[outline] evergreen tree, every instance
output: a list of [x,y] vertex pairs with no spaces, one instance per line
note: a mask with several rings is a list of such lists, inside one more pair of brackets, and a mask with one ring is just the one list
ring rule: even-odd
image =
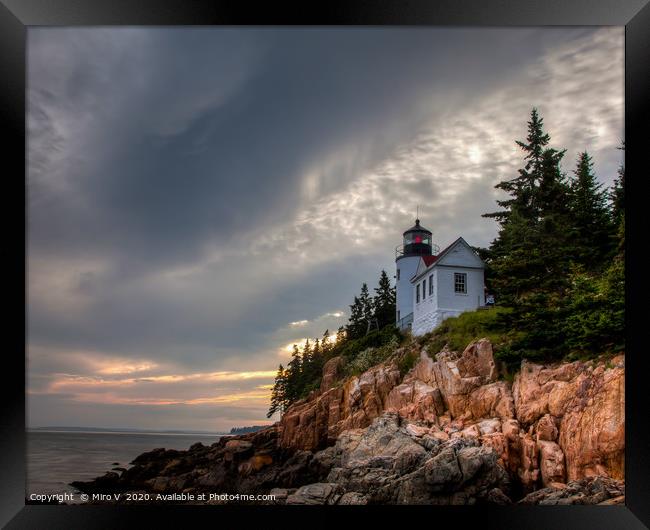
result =
[[310,390],[318,388],[320,384],[324,362],[323,351],[319,339],[317,338],[314,343],[311,358],[309,381],[308,385]]
[[311,345],[309,339],[306,339],[304,346],[303,344],[302,357],[302,363],[303,371],[306,371],[307,368],[312,361],[312,352]]
[[345,341],[347,337],[346,332],[346,330],[344,326],[340,326],[337,330],[336,337],[336,344],[337,346],[342,345]]
[[272,390],[270,407],[267,413],[267,418],[272,417],[275,413],[279,411],[281,416],[286,406],[286,375],[282,364],[280,364],[276,375],[274,385]]
[[534,108],[531,113],[526,141],[516,141],[524,152],[525,165],[516,178],[499,183],[496,187],[507,191],[510,197],[497,203],[505,210],[484,215],[496,219],[500,226],[498,234],[488,251],[492,287],[501,303],[513,309],[501,318],[508,327],[523,332],[523,339],[513,346],[521,351],[536,351],[543,354],[553,351],[564,343],[560,323],[563,316],[562,297],[568,283],[566,273],[570,259],[570,244],[567,234],[569,189],[559,165],[565,152],[547,147],[551,137],[543,131],[543,121]]
[[570,222],[570,188],[565,176],[559,167],[566,150],[559,151],[552,148],[547,148],[542,155],[540,182],[537,192],[538,197],[537,201],[539,218],[539,243],[542,247],[540,254],[541,259],[536,265],[542,278],[542,284],[538,288],[557,291],[567,287],[567,271],[573,255],[574,243],[567,228]]
[[[610,194],[611,207],[612,211],[612,218],[616,226],[624,215],[625,209],[625,170],[624,165],[621,165],[618,170],[616,179],[615,179],[613,188]],[[618,149],[625,151],[624,142]]]
[[368,323],[373,319],[374,313],[373,301],[370,296],[368,287],[366,283],[362,284],[361,292],[359,298],[362,310],[362,318],[363,324],[362,333],[363,335],[367,331]]
[[374,289],[376,294],[374,298],[374,317],[378,320],[379,329],[387,325],[395,323],[396,305],[396,298],[395,289],[391,286],[389,278],[385,270],[382,269],[378,284],[378,287]]
[[511,305],[520,302],[522,298],[542,290],[556,287],[565,275],[567,244],[566,228],[567,216],[568,188],[559,166],[565,152],[546,147],[551,137],[542,129],[543,121],[534,108],[529,122],[527,140],[515,142],[524,150],[525,167],[519,170],[519,177],[499,183],[496,187],[508,191],[510,199],[496,201],[504,210],[483,215],[496,219],[500,226],[498,234],[487,252],[492,279],[491,284],[499,300]]
[[591,158],[587,152],[583,152],[578,156],[577,166],[574,171],[575,177],[571,183],[570,205],[571,215],[571,233],[574,251],[574,258],[576,262],[589,270],[600,270],[604,268],[605,260],[610,254],[610,239],[612,231],[610,214],[608,210],[606,192],[601,189],[602,185],[598,183],[592,169],[593,165]]
[[567,338],[567,346],[571,353],[577,353],[581,355],[608,352],[616,352],[625,350],[625,219],[623,216],[618,228],[616,253],[603,273],[589,273],[582,270],[575,271],[572,275],[572,287],[568,294],[568,306],[567,317],[563,323],[564,331]]
[[330,334],[329,329],[326,329],[322,336],[321,343],[321,350],[323,358],[326,359],[328,358],[332,345],[330,338]]
[[311,380],[312,375],[313,363],[312,348],[309,339],[306,339],[305,343],[302,350],[302,358],[301,389],[301,396],[303,395],[305,389]]
[[542,177],[542,162],[545,149],[550,140],[550,136],[543,131],[543,120],[539,115],[537,109],[533,108],[531,114],[526,141],[516,141],[517,145],[525,152],[526,165],[519,172],[518,176],[512,179],[501,182],[495,186],[511,196],[505,200],[498,200],[497,203],[503,210],[482,215],[486,217],[493,218],[502,223],[507,222],[511,215],[517,214],[528,219],[537,219],[539,214],[538,196],[536,192]]
[[295,343],[293,346],[292,358],[289,362],[285,374],[285,395],[287,403],[290,404],[300,398],[302,391],[302,362],[301,353],[297,345]]
[[358,296],[354,296],[354,303],[350,306],[351,310],[348,324],[346,325],[345,332],[347,337],[351,339],[359,338],[365,333],[364,310],[363,305]]

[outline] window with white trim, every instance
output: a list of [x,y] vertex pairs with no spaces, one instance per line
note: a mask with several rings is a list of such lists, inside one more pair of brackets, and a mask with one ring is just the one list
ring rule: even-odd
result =
[[467,294],[467,273],[454,273],[454,289],[455,293],[463,294]]
[[429,295],[432,296],[433,294],[433,274],[429,276]]
[[420,284],[417,284],[416,287],[416,303],[419,303],[420,301]]
[[426,297],[426,278],[422,283],[422,299],[424,300]]

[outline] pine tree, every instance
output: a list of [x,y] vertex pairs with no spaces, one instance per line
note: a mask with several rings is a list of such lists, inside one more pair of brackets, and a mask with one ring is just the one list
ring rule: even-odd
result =
[[503,201],[498,199],[497,203],[503,210],[482,215],[486,217],[493,218],[502,223],[507,221],[511,215],[517,214],[525,218],[535,219],[539,215],[536,189],[539,185],[542,175],[542,162],[545,149],[550,140],[550,136],[543,131],[543,120],[539,115],[537,109],[532,108],[526,141],[516,141],[517,145],[525,152],[526,165],[519,172],[518,176],[512,179],[500,182],[496,187],[508,193],[511,197]]
[[374,298],[374,316],[377,320],[380,328],[390,324],[394,324],[396,311],[396,302],[395,289],[391,287],[390,280],[385,270],[382,269],[378,284],[378,287],[374,289],[376,294]]
[[322,348],[319,339],[317,338],[314,343],[311,359],[312,359],[310,369],[309,389],[312,390],[319,387],[324,363],[324,358]]
[[267,418],[272,417],[275,413],[279,411],[281,416],[284,411],[286,404],[286,375],[282,364],[280,364],[276,375],[274,385],[272,390],[270,407],[267,413]]
[[337,346],[342,345],[345,341],[347,337],[346,330],[344,326],[340,326],[337,330],[336,337],[336,344]]
[[351,310],[348,324],[346,326],[345,333],[348,338],[353,339],[361,337],[364,332],[365,334],[364,312],[364,308],[358,296],[354,296],[354,303],[350,306]]
[[302,356],[302,360],[303,372],[305,369],[309,364],[312,360],[312,352],[311,345],[309,339],[306,339],[304,346],[303,344]]
[[367,329],[369,323],[372,319],[374,315],[374,310],[373,301],[370,296],[368,287],[366,283],[363,282],[359,299],[362,309],[362,315],[363,327],[362,332],[365,333]]
[[322,354],[324,359],[327,359],[332,346],[329,329],[326,329],[322,336],[321,343],[321,348]]
[[575,177],[571,183],[570,205],[571,215],[571,233],[573,244],[575,261],[589,270],[602,270],[606,259],[611,253],[610,239],[612,232],[611,220],[607,205],[607,195],[593,173],[593,164],[591,158],[587,152],[583,152],[578,157],[577,166],[574,171]]
[[580,270],[571,274],[572,286],[567,297],[568,312],[563,326],[570,352],[575,353],[592,355],[605,352],[619,352],[625,350],[625,218],[622,217],[618,229],[616,252],[603,273],[590,273]]
[[568,284],[566,271],[570,260],[569,243],[567,235],[569,188],[559,166],[565,152],[547,147],[551,137],[543,130],[543,121],[534,108],[528,123],[528,135],[526,141],[516,141],[524,152],[525,165],[516,178],[499,183],[496,187],[506,191],[510,196],[507,200],[497,201],[504,210],[484,215],[496,219],[500,226],[498,234],[488,250],[492,287],[500,303],[511,307],[511,311],[502,317],[503,324],[522,333],[523,338],[512,347],[521,352],[535,351],[544,355],[559,349],[564,341],[560,324],[563,316],[563,293]]
[[312,350],[311,345],[309,339],[306,339],[302,351],[302,366],[300,382],[300,393],[299,397],[303,396],[305,388],[309,383],[312,377],[313,361]]
[[285,393],[287,404],[290,404],[299,399],[302,392],[302,362],[301,353],[297,345],[294,343],[293,348],[292,357],[287,366],[285,373]]
[[[618,170],[610,196],[612,214],[612,218],[615,225],[618,225],[619,221],[624,217],[625,207],[625,170],[624,165],[621,165]],[[625,151],[624,142],[618,149]]]
[[529,122],[527,141],[515,142],[524,150],[526,163],[516,178],[499,183],[496,187],[508,191],[510,199],[497,201],[504,210],[483,215],[496,219],[500,226],[498,234],[487,253],[492,277],[491,283],[499,300],[511,305],[521,302],[522,298],[539,291],[557,286],[557,282],[562,281],[566,246],[566,233],[568,189],[560,169],[560,162],[565,152],[546,147],[551,137],[542,130],[543,120],[533,108]]

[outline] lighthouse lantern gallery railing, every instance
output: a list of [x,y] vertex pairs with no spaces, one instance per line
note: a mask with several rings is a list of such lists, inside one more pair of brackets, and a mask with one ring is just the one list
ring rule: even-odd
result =
[[[401,244],[395,247],[395,257],[397,258],[404,255],[404,246],[405,245]],[[436,255],[440,252],[440,248],[437,244],[431,243],[431,251],[432,255]]]

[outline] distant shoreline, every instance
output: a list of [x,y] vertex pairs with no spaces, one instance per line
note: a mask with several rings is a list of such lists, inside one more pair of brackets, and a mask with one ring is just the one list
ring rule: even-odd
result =
[[47,428],[27,428],[25,432],[32,433],[51,433],[74,434],[117,434],[130,435],[183,436],[200,436],[204,437],[219,436],[233,436],[229,433],[219,432],[196,432],[174,431],[149,431],[127,430],[117,430],[83,429]]

